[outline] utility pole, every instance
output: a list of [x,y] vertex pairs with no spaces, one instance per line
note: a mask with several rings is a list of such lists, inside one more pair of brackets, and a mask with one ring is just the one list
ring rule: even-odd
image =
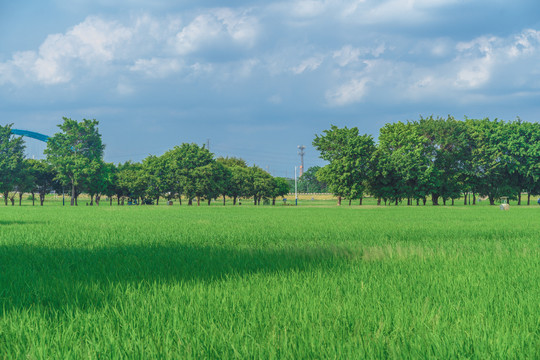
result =
[[207,139],[207,146],[206,146],[208,151],[210,151],[210,139]]
[[298,155],[300,155],[301,161],[301,165],[299,171],[299,177],[301,177],[304,171],[304,153],[305,155],[304,149],[307,148],[303,145],[299,145],[298,147],[299,151],[298,150]]
[[295,178],[294,176],[295,182],[295,206],[299,205],[298,204],[298,200],[297,183],[297,168],[295,165]]

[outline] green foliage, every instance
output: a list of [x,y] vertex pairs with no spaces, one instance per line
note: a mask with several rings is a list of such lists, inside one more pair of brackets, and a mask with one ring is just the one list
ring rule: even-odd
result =
[[20,181],[22,177],[24,153],[24,143],[21,137],[16,137],[12,136],[11,131],[12,123],[4,126],[0,126],[0,191],[4,196],[5,205],[7,205],[8,193],[14,189]]
[[[322,168],[319,166],[313,166],[304,172],[298,179],[298,192],[303,193],[325,193],[328,191],[326,182],[321,182],[317,177],[317,172]],[[294,181],[292,184],[291,192],[294,192]]]
[[327,183],[330,191],[337,196],[352,199],[362,198],[365,191],[370,171],[370,161],[375,150],[375,145],[371,136],[367,135],[360,135],[357,127],[349,129],[346,127],[341,129],[333,125],[330,130],[325,130],[321,136],[316,135],[313,144],[316,149],[320,151],[322,159],[329,161],[329,164],[317,171],[317,178],[322,182]]
[[56,172],[56,179],[64,186],[71,185],[72,193],[71,203],[73,206],[79,193],[100,178],[103,159],[104,146],[97,128],[99,121],[84,119],[80,122],[64,117],[64,123],[58,126],[61,131],[50,138],[44,151],[47,156],[47,161],[52,165]]

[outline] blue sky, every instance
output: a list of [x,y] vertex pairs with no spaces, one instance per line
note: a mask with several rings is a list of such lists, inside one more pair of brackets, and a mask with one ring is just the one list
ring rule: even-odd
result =
[[[181,142],[210,143],[210,150],[218,155],[241,157],[270,171],[277,176],[291,176],[299,162],[296,145],[306,144],[305,167],[322,164],[311,144],[313,137],[332,125],[359,127],[360,131],[377,136],[379,128],[388,122],[415,120],[421,116],[483,117],[539,121],[540,100],[540,3],[536,1],[397,0],[259,1],[151,1],[130,0],[14,1],[0,0],[0,118],[2,123],[15,123],[13,127],[54,134],[62,117],[97,119],[106,145],[105,159],[113,162],[138,161],[150,154],[159,155]],[[29,152],[39,153],[41,145],[28,140]]]

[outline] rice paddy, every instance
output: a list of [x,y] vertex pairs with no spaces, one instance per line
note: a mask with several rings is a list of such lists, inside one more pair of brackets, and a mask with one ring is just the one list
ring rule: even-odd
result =
[[424,207],[326,206],[305,207],[201,206],[154,206],[110,207],[106,204],[99,207],[0,207],[0,352],[2,358],[50,359],[153,358],[540,358],[540,206],[512,206],[510,212],[487,206]]

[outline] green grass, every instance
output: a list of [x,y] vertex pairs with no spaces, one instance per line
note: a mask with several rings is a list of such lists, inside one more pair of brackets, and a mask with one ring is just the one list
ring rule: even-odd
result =
[[504,213],[496,207],[403,207],[294,207],[150,206],[0,207],[0,353],[2,358],[292,358],[540,358],[540,206],[516,207]]

